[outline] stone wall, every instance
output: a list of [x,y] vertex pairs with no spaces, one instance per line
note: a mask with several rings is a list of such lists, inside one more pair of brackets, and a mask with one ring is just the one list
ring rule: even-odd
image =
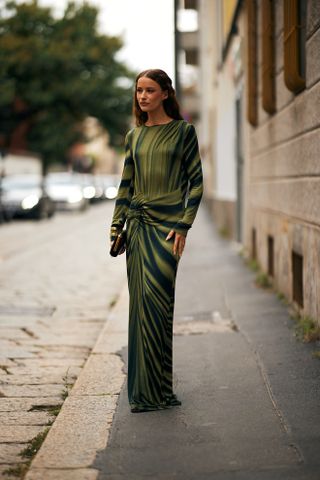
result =
[[214,198],[211,198],[204,196],[204,200],[218,231],[222,235],[231,239],[236,237],[236,229],[235,231],[236,222],[235,218],[236,214],[236,202]]
[[[283,0],[277,0],[276,5],[276,114],[268,115],[262,108],[261,85],[259,89],[259,117],[258,126],[250,130],[249,187],[249,214],[250,222],[247,227],[246,238],[247,246],[251,249],[252,228],[256,230],[257,259],[264,270],[268,271],[268,236],[272,236],[274,241],[274,281],[277,289],[293,301],[292,249],[303,257],[303,305],[298,306],[303,315],[309,315],[320,321],[320,88],[320,2],[316,0],[307,0],[306,73],[306,89],[296,96],[286,88],[283,78]],[[261,77],[261,38],[259,34],[259,84]],[[261,14],[259,10],[259,33],[261,33]]]

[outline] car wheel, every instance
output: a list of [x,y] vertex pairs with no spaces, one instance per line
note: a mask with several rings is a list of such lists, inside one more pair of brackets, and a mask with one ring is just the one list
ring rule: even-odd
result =
[[35,215],[36,220],[40,221],[47,217],[46,212],[45,206],[41,203],[39,206]]

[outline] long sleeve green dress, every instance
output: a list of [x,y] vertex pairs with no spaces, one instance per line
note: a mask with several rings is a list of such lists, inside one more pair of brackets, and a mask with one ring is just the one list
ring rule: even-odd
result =
[[[129,298],[128,381],[128,390],[129,404],[134,411],[158,410],[181,404],[173,393],[172,378],[172,340],[175,282],[179,256],[173,254],[173,237],[166,242],[166,237],[171,229],[181,234],[186,235],[195,218],[203,192],[203,178],[197,138],[194,126],[183,120],[173,120],[166,124],[135,127],[127,133],[125,141],[125,161],[111,225],[120,230],[126,225],[127,233],[126,256]],[[114,228],[111,233],[111,240],[114,234]]]

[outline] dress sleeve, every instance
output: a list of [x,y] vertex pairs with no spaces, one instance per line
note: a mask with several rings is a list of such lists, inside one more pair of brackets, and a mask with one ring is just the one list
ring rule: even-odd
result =
[[203,178],[202,169],[197,136],[194,126],[190,124],[188,128],[184,142],[183,155],[183,160],[189,183],[187,202],[182,219],[178,221],[174,228],[176,232],[185,236],[187,235],[187,232],[191,227],[196,216],[199,207],[203,192]]
[[116,199],[114,211],[112,219],[111,226],[110,237],[111,241],[115,238],[116,234],[123,229],[133,193],[134,187],[134,163],[129,140],[130,132],[128,132],[125,139],[125,156],[124,163],[121,180],[119,187],[118,192]]

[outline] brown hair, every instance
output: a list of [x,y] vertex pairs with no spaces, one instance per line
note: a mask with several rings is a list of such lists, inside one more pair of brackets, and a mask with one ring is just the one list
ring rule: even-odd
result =
[[137,85],[138,81],[141,77],[145,77],[149,78],[159,84],[162,90],[168,92],[168,96],[163,102],[163,106],[165,111],[168,116],[174,119],[178,120],[183,118],[180,112],[180,108],[176,96],[175,91],[172,85],[172,82],[168,75],[162,70],[158,69],[150,69],[141,72],[137,76],[135,82],[135,87],[133,103],[133,114],[135,117],[137,127],[138,126],[144,125],[148,118],[148,113],[142,111],[137,100]]

